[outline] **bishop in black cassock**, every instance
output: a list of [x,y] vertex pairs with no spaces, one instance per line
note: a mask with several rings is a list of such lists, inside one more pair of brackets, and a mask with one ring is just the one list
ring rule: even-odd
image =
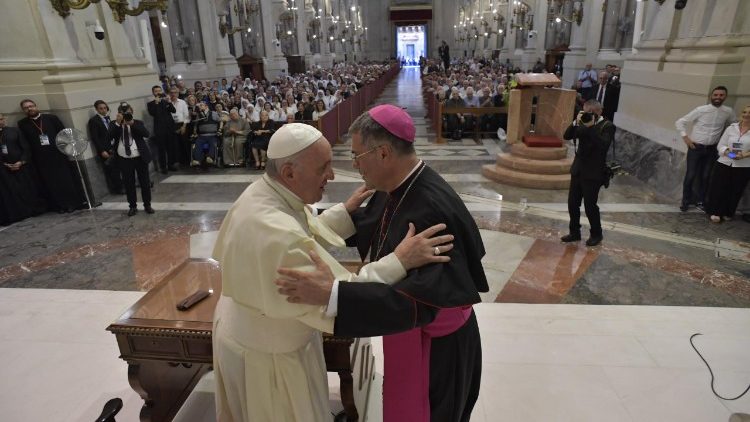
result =
[[69,212],[86,206],[79,178],[73,164],[68,157],[57,149],[56,142],[56,136],[64,127],[59,118],[51,114],[41,114],[32,100],[23,100],[21,107],[28,116],[18,122],[18,127],[31,147],[32,153],[32,159],[39,175],[45,198],[50,208],[60,212]]
[[39,192],[35,171],[31,159],[31,151],[30,147],[19,130],[13,127],[5,127],[5,116],[0,113],[0,225],[7,225],[20,220],[43,213],[46,209],[46,205]]
[[[446,223],[448,233],[454,235],[453,249],[447,252],[451,262],[430,264],[408,271],[405,278],[391,285],[373,282],[339,282],[332,292],[337,308],[334,332],[336,336],[367,337],[383,335],[385,372],[383,392],[384,422],[468,421],[479,394],[482,355],[479,329],[472,305],[481,301],[479,293],[489,291],[481,260],[485,252],[478,228],[463,202],[447,182],[418,158],[413,147],[415,131],[413,122],[406,112],[395,106],[381,104],[361,116],[350,127],[354,164],[368,185],[378,189],[365,208],[355,211],[351,216],[358,232],[346,242],[351,246],[356,246],[363,258],[368,255],[374,261],[393,252],[408,230],[409,223],[415,224],[417,233],[438,223]],[[291,301],[318,304],[303,296],[290,294]],[[286,291],[300,291],[290,283],[276,282]],[[404,178],[398,183],[391,182],[395,174]],[[293,281],[300,287],[307,282],[300,279]]]

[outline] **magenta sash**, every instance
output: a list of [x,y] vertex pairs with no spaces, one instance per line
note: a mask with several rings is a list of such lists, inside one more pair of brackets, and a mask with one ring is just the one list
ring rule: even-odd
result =
[[406,332],[383,337],[384,359],[383,409],[384,422],[430,422],[429,385],[430,351],[432,338],[448,335],[462,327],[471,315],[472,306],[461,307],[441,309],[433,322],[425,326],[416,328]]

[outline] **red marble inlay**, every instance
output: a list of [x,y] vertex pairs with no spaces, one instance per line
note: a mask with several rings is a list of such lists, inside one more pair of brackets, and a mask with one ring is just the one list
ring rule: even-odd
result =
[[559,303],[561,299],[570,289],[595,260],[598,255],[597,249],[588,248],[575,244],[565,244],[543,240],[536,240],[507,283],[494,302],[537,303]]
[[[632,263],[637,263],[645,267],[658,270],[689,279],[698,283],[713,286],[743,299],[750,300],[750,285],[745,278],[710,268],[662,254],[623,247],[607,242],[606,237],[604,242],[596,249],[601,253],[618,257]],[[501,219],[499,215],[491,218],[481,217],[474,218],[479,228],[521,235],[553,242],[559,242],[559,237],[565,233],[559,230],[551,229],[536,225],[528,225]]]
[[[48,269],[86,257],[93,257],[121,249],[129,248],[134,250],[141,246],[170,239],[182,238],[187,240],[189,248],[189,236],[196,233],[217,230],[221,226],[222,218],[200,223],[166,227],[160,229],[137,233],[102,242],[87,244],[61,251],[51,255],[0,268],[0,285],[5,281],[31,273]],[[168,251],[157,248],[149,248],[150,253],[157,257]],[[152,284],[143,277],[143,289],[147,290]],[[179,262],[185,261],[186,257]]]
[[190,235],[185,236],[175,237],[160,239],[147,244],[136,246],[132,248],[133,263],[134,272],[136,277],[135,281],[138,289],[144,291],[149,290],[172,271],[189,258],[190,252]]

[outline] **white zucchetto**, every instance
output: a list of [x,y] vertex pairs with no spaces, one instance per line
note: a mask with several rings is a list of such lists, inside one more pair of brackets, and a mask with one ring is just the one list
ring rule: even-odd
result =
[[321,132],[312,126],[301,123],[289,123],[284,125],[275,132],[270,139],[267,153],[268,159],[276,159],[288,157],[303,150],[311,145],[323,136]]

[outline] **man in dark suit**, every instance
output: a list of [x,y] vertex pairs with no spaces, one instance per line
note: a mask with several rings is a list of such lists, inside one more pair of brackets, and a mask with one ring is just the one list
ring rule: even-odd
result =
[[174,106],[166,97],[161,86],[156,85],[152,87],[153,100],[147,103],[147,107],[148,113],[154,118],[154,138],[158,151],[158,158],[159,168],[162,174],[167,174],[168,166],[174,169],[177,161],[177,146],[174,139],[175,123],[171,113],[177,112]]
[[619,101],[620,89],[619,78],[612,80],[607,72],[603,71],[599,73],[598,79],[598,83],[594,88],[594,99],[601,104],[603,109],[602,116],[611,122],[613,122],[614,114],[617,110]]
[[597,204],[599,191],[602,186],[608,182],[608,177],[606,163],[606,154],[614,139],[615,126],[609,121],[602,117],[602,105],[593,99],[584,103],[583,109],[578,115],[576,119],[566,130],[563,137],[567,140],[573,140],[576,147],[575,157],[570,171],[571,177],[568,200],[568,209],[570,218],[569,233],[561,238],[564,243],[581,240],[580,209],[582,199],[585,207],[585,212],[590,224],[590,237],[586,242],[586,246],[597,246],[603,239],[599,208]]
[[144,209],[149,214],[153,214],[154,210],[151,206],[151,195],[148,165],[152,159],[151,153],[146,141],[149,134],[142,121],[133,119],[132,108],[126,103],[122,103],[118,109],[116,121],[110,125],[109,136],[113,143],[113,148],[117,165],[120,170],[129,205],[128,217],[133,216],[137,213],[137,200],[135,184],[135,177],[136,173],[141,189],[141,193]]
[[450,58],[449,47],[444,39],[442,42],[442,51],[440,55],[441,60],[442,59],[446,73],[447,74],[450,64]]
[[111,123],[109,115],[109,108],[106,102],[102,100],[97,100],[94,105],[97,114],[90,118],[87,125],[90,138],[96,148],[97,156],[97,160],[102,166],[110,193],[115,194],[123,194],[122,182],[119,169],[115,166],[114,161],[112,143],[109,134],[109,127]]

